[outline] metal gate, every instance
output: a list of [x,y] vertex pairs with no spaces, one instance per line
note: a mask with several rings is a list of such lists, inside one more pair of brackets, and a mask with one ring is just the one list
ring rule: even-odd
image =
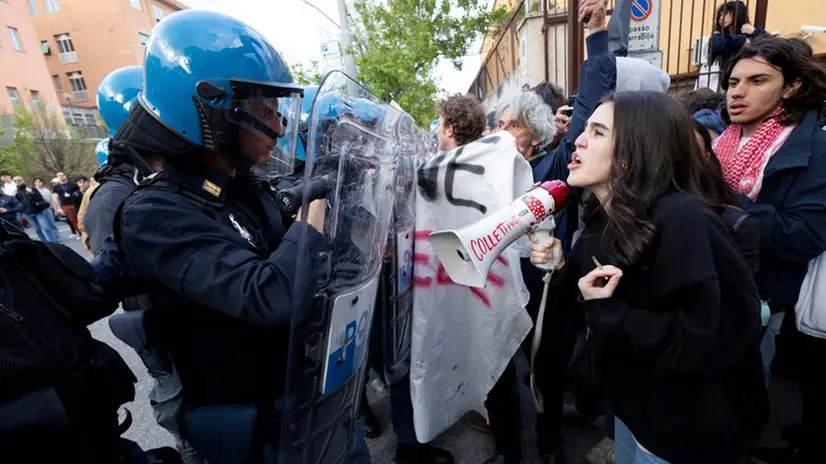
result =
[[[522,0],[516,3],[508,20],[497,38],[487,41],[482,51],[483,63],[469,91],[483,101],[498,93],[503,94],[503,87],[514,84],[516,74],[526,65],[544,67],[542,74],[533,73],[532,85],[539,79],[556,84],[571,94],[576,90],[580,67],[585,58],[584,25],[578,21],[578,0]],[[634,0],[634,11],[638,19],[641,12],[659,7],[659,32],[657,40],[657,65],[669,73],[672,79],[672,93],[680,94],[692,91],[699,78],[708,79],[721,71],[707,68],[709,39],[713,32],[718,8],[731,0]],[[765,27],[768,0],[741,0],[746,6],[750,23],[756,27]],[[542,52],[526,56],[524,48],[527,40],[542,40]],[[541,29],[523,29],[525,21],[541,20]],[[617,0],[608,0],[609,14],[613,12]],[[530,79],[523,79],[517,85],[521,87]],[[632,20],[632,37],[634,25],[640,22]],[[720,90],[717,84],[712,90]]]
[[[708,60],[709,37],[713,34],[717,19],[716,14],[719,7],[733,0],[643,0],[634,2],[635,12],[653,7],[660,6],[659,37],[659,49],[662,53],[662,67],[672,78],[671,93],[678,94],[693,91],[698,80],[704,77],[706,83],[715,80],[710,78],[721,73],[717,68],[711,69]],[[584,57],[584,27],[577,19],[578,0],[569,0],[568,19],[570,56],[574,57],[570,64],[569,73],[569,82],[577,82],[579,69]],[[768,0],[741,0],[746,6],[750,23],[757,28],[765,28]],[[609,11],[613,11],[616,0],[609,0]],[[719,91],[719,78],[716,85],[708,85],[715,91]],[[636,21],[632,20],[632,30]]]

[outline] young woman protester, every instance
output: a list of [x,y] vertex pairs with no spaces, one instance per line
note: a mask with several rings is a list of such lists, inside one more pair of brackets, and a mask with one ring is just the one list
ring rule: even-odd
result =
[[532,246],[532,263],[552,262],[561,270],[554,279],[553,307],[581,313],[590,333],[584,344],[580,364],[602,387],[615,417],[616,463],[725,464],[746,462],[751,448],[764,429],[769,412],[760,354],[760,302],[754,281],[722,217],[726,206],[725,184],[695,141],[691,119],[676,100],[659,92],[619,92],[600,105],[588,121],[586,131],[577,139],[568,179],[570,186],[589,189],[593,194],[586,204],[585,229],[565,264],[556,239]]

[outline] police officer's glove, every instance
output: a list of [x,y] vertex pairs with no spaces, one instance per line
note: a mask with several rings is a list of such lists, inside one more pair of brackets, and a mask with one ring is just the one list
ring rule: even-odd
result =
[[[293,186],[280,189],[276,186],[276,200],[283,213],[294,215],[301,206],[302,198],[306,182],[296,182]],[[325,175],[311,179],[307,188],[308,202],[315,200],[326,198],[333,186],[333,182],[330,175]]]

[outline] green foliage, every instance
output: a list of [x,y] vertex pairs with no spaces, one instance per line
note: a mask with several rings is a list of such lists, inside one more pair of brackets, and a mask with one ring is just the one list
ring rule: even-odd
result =
[[[7,145],[0,147],[0,162],[3,169],[23,176],[28,179],[36,177],[52,178],[56,172],[64,172],[69,176],[94,173],[96,162],[94,154],[94,141],[83,137],[78,131],[66,125],[58,111],[47,107],[36,111],[30,111],[24,108],[17,109],[13,116],[13,140]],[[8,118],[13,115],[0,113],[0,118]]]
[[309,66],[305,67],[302,63],[298,63],[290,67],[294,80],[297,84],[306,86],[309,85],[319,85],[324,75],[320,72],[318,61],[312,60]]
[[395,100],[403,109],[411,114],[420,126],[427,127],[435,114],[434,105],[438,87],[433,71],[440,59],[449,59],[457,69],[461,69],[463,57],[468,54],[470,45],[483,33],[496,33],[507,13],[504,8],[489,12],[486,7],[487,0],[355,0],[354,31],[356,45],[352,49],[359,72],[358,78],[381,98],[387,101]]

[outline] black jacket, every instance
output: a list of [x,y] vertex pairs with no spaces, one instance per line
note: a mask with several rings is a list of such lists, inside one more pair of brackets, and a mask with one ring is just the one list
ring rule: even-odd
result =
[[589,220],[560,278],[555,282],[565,307],[583,311],[588,326],[594,334],[599,377],[614,413],[628,426],[638,441],[651,452],[673,464],[728,464],[740,462],[746,457],[746,447],[760,436],[768,418],[768,404],[759,349],[760,333],[760,304],[755,285],[745,262],[720,216],[695,200],[678,193],[672,193],[659,201],[648,216],[658,231],[651,252],[643,263],[624,268],[621,282],[611,298],[578,302],[578,279],[594,269],[593,256],[603,264],[613,264],[602,250],[603,218]]
[[762,298],[769,300],[769,304],[774,312],[782,311],[795,305],[798,299],[801,285],[807,271],[809,261],[826,251],[826,133],[817,123],[816,111],[810,111],[777,152],[771,158],[766,166],[761,190],[755,202],[740,194],[735,194],[742,208],[758,220],[760,232],[760,268],[757,281]]
[[101,254],[104,248],[105,238],[112,234],[112,225],[116,210],[124,200],[135,188],[135,168],[127,163],[107,169],[105,173],[98,178],[99,186],[93,193],[84,216],[83,225],[89,236],[89,244],[93,255],[97,256]]
[[39,191],[36,189],[26,187],[24,188],[18,188],[18,191],[15,197],[19,202],[22,208],[22,212],[25,214],[37,214],[44,211],[50,207],[50,202],[42,197]]
[[154,323],[146,330],[169,350],[182,381],[186,403],[191,408],[220,405],[270,403],[283,391],[290,323],[296,287],[295,277],[302,272],[309,273],[318,266],[305,250],[299,250],[297,244],[303,229],[307,229],[309,247],[319,246],[327,239],[304,223],[295,223],[287,230],[269,186],[262,182],[243,182],[208,168],[197,170],[193,167],[170,174],[175,169],[168,166],[165,171],[141,184],[123,203],[121,216],[116,219],[114,235],[119,238],[125,275],[138,282],[141,291],[151,299]]
[[15,197],[3,194],[4,193],[0,192],[0,208],[6,209],[6,213],[0,214],[0,218],[1,218],[12,223],[19,223],[17,219],[17,213],[22,212],[22,208],[19,202]]

